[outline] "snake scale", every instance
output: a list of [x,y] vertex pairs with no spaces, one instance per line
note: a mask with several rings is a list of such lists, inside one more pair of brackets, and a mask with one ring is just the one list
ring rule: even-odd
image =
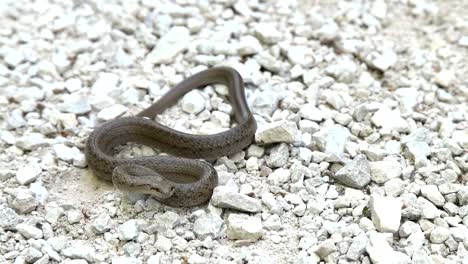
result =
[[[232,154],[240,151],[252,143],[257,126],[254,118],[250,111],[246,102],[242,77],[237,71],[229,67],[215,67],[197,73],[184,80],[163,96],[155,103],[135,116],[117,118],[106,122],[96,128],[90,135],[86,144],[86,159],[89,167],[98,178],[110,181],[119,189],[149,194],[153,195],[155,199],[164,204],[176,207],[188,207],[203,204],[211,197],[214,188],[217,184],[218,178],[216,171],[211,164],[199,159],[213,159]],[[208,135],[195,135],[178,131],[153,121],[157,115],[177,103],[180,98],[193,89],[199,88],[212,84],[223,84],[227,86],[234,116],[237,125],[224,132]],[[173,156],[157,155],[128,158],[121,158],[115,157],[115,147],[132,142],[156,148]]]

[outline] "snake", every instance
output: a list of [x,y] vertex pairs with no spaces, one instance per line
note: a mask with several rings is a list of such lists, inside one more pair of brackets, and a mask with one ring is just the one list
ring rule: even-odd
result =
[[[190,207],[200,205],[208,201],[218,183],[218,176],[216,170],[207,160],[212,160],[237,153],[249,146],[254,140],[257,125],[246,101],[243,79],[239,73],[231,67],[219,66],[200,71],[183,80],[154,103],[134,116],[120,117],[107,121],[99,125],[90,133],[85,146],[85,155],[88,166],[92,172],[97,178],[112,182],[116,188],[124,191],[148,194],[162,204],[174,207]],[[226,131],[207,135],[191,134],[176,130],[155,121],[156,116],[173,106],[186,94],[192,90],[205,87],[214,84],[224,84],[228,91],[228,99],[232,107],[232,113],[235,123]],[[117,157],[117,147],[128,143],[136,143],[158,149],[161,153],[154,155],[126,158]]]

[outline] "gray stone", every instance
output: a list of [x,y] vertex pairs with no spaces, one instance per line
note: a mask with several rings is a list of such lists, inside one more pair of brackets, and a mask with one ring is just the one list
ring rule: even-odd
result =
[[458,201],[460,206],[468,205],[468,186],[464,186],[458,191],[457,195]]
[[352,161],[348,163],[334,174],[333,177],[336,181],[350,187],[360,189],[367,185],[371,180],[369,163],[365,155],[361,154],[356,156]]
[[7,206],[6,204],[0,203],[0,228],[6,229],[10,229],[14,227],[20,222],[20,218],[15,211]]
[[101,213],[93,220],[92,225],[96,233],[103,233],[109,230],[110,226],[109,227],[110,216],[106,213]]
[[32,263],[37,261],[44,255],[40,251],[33,247],[28,247],[21,252],[21,254],[24,258],[27,263]]
[[318,245],[318,246],[314,251],[320,258],[324,259],[333,252],[335,252],[337,249],[333,240],[329,239],[327,239]]
[[11,203],[11,207],[17,211],[18,213],[23,214],[29,213],[36,209],[36,208],[39,204],[37,200],[35,198],[33,192],[27,189],[16,189],[14,193],[14,197]]
[[269,158],[266,161],[269,167],[275,168],[282,167],[287,163],[289,156],[289,149],[287,144],[283,143],[281,143],[271,149]]

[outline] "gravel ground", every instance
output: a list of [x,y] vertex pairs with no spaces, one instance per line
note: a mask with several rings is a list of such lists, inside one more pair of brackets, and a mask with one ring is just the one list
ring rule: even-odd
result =
[[[468,121],[468,66],[468,1],[393,0],[389,1],[250,1],[244,0],[112,1],[26,1],[2,0],[0,8],[0,263],[320,263],[468,263]],[[133,115],[146,107],[190,74],[217,65],[231,66],[238,70],[245,80],[247,98],[259,126],[254,144],[242,153],[218,159],[215,165],[221,181],[208,205],[185,209],[167,207],[146,196],[122,193],[106,182],[99,181],[86,170],[83,148],[85,140],[95,125],[122,115]],[[232,125],[225,86],[215,85],[188,93],[179,104],[158,117],[158,121],[182,131],[204,135],[225,130]],[[155,151],[145,146],[127,145],[119,151],[120,156],[149,155]]]

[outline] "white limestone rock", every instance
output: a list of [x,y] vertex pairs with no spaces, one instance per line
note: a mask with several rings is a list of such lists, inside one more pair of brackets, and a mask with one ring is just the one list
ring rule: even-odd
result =
[[34,226],[28,224],[22,223],[17,225],[16,226],[16,230],[22,235],[26,238],[29,239],[29,238],[40,239],[43,237],[43,231],[40,229]]
[[384,183],[391,179],[395,178],[400,177],[402,173],[402,169],[401,165],[398,161],[391,159],[387,160],[371,162],[369,163],[371,172],[371,177],[374,182],[379,183]]
[[167,64],[172,63],[174,59],[177,55],[185,50],[188,46],[190,42],[190,33],[188,29],[184,27],[179,26],[175,26],[170,29],[165,35],[161,37],[156,45],[151,52],[147,55],[146,60],[148,63],[159,64]]
[[298,134],[298,130],[297,126],[294,122],[286,121],[276,121],[276,122],[264,124],[259,127],[256,132],[255,137],[256,142],[260,144],[278,143],[282,142],[287,143],[292,143],[296,141]]
[[244,194],[227,191],[223,190],[218,187],[216,187],[214,191],[211,199],[211,203],[216,207],[233,209],[240,211],[247,212],[251,212],[253,213],[261,211],[261,202],[254,198],[248,196]]
[[9,229],[13,228],[20,222],[20,218],[18,214],[12,209],[7,206],[6,204],[2,203],[0,203],[0,227],[4,229]]
[[435,205],[440,207],[444,205],[445,203],[446,202],[444,197],[440,192],[436,185],[423,185],[425,186],[421,186],[421,194]]
[[341,161],[343,157],[345,146],[351,134],[347,128],[337,124],[335,124],[325,129],[321,130],[313,135],[312,137],[315,143],[321,151],[325,152],[328,156],[326,161]]
[[384,48],[381,53],[378,54],[372,62],[373,66],[378,69],[382,71],[385,71],[392,67],[397,61],[398,57],[396,53],[391,49],[388,48]]
[[372,123],[381,128],[389,131],[393,130],[399,132],[404,132],[408,131],[408,124],[406,120],[402,118],[399,109],[391,110],[389,107],[383,106],[376,112],[374,114],[371,119]]
[[257,38],[264,43],[269,44],[274,44],[278,42],[282,39],[282,35],[280,31],[279,32],[275,24],[271,23],[260,23],[254,26],[254,32]]
[[204,214],[199,217],[195,220],[193,230],[196,235],[200,238],[203,239],[209,236],[216,238],[220,235],[221,229],[221,228],[224,224],[224,222],[218,215],[211,213],[207,213],[209,214]]
[[118,230],[119,239],[123,241],[127,241],[135,239],[137,237],[139,230],[136,220],[132,219],[125,222],[121,225],[120,226]]
[[196,90],[193,90],[188,93],[182,98],[182,110],[187,113],[192,114],[198,114],[204,110],[205,108],[205,98],[202,96],[200,91]]
[[227,227],[226,234],[229,239],[233,240],[237,240],[256,241],[262,237],[263,233],[263,227],[261,219],[257,217],[250,216],[243,214],[237,214],[231,213],[228,218],[227,223]]
[[108,121],[114,119],[123,115],[127,112],[128,108],[126,106],[119,104],[114,104],[114,105],[107,107],[101,110],[97,115],[98,120],[103,121]]
[[39,175],[42,171],[42,170],[39,164],[35,163],[30,163],[20,168],[16,173],[16,179],[18,183],[22,185],[26,185],[31,183],[34,182]]
[[385,238],[384,235],[376,232],[370,232],[368,235],[368,242],[366,248],[368,254],[373,263],[378,264],[387,264],[391,263],[400,264],[407,264],[411,263],[411,259],[406,255],[400,252],[394,250],[389,244]]
[[381,232],[389,232],[394,233],[398,231],[400,226],[401,214],[401,209],[402,205],[399,199],[391,197],[385,197],[378,195],[372,195],[370,202],[370,208],[371,212],[372,220],[377,230]]
[[303,118],[307,119],[308,120],[315,121],[319,122],[319,121],[323,120],[324,116],[321,110],[316,107],[312,104],[310,103],[308,103],[301,106],[298,114]]

